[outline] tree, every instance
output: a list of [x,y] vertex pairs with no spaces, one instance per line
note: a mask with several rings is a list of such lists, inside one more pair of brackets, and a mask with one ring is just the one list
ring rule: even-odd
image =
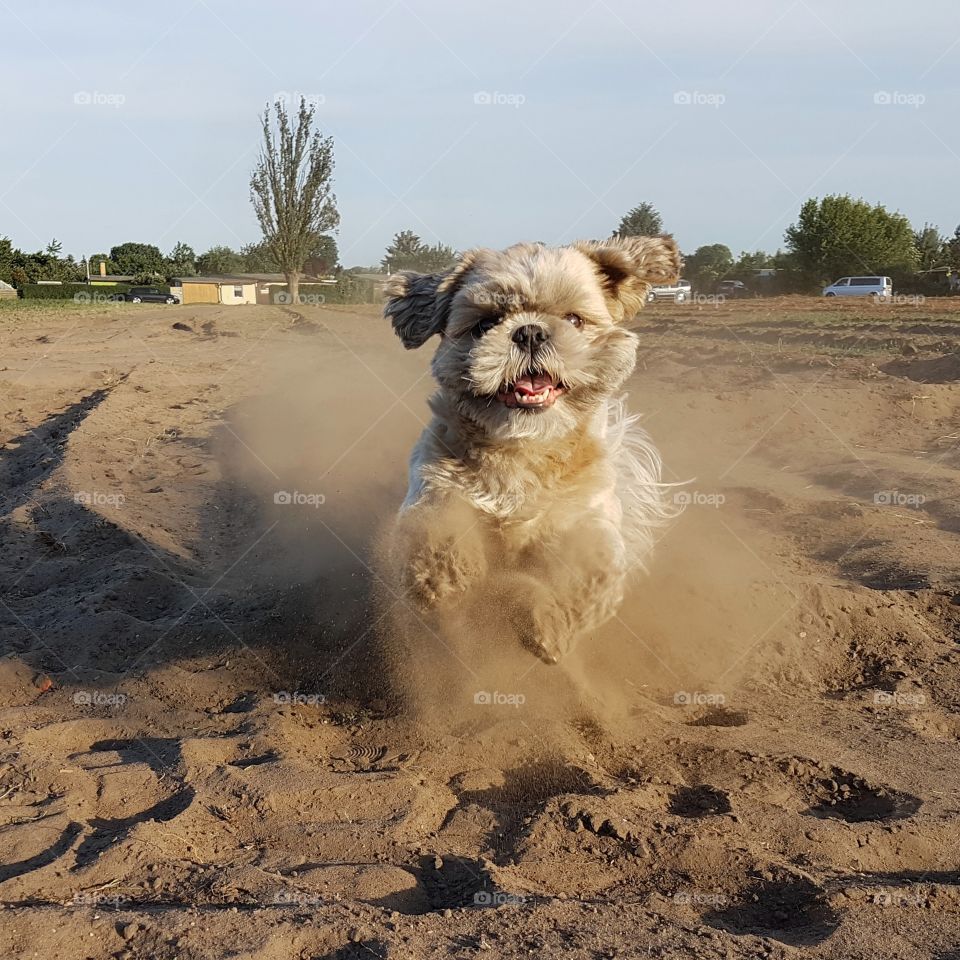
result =
[[243,271],[250,273],[279,273],[279,266],[271,256],[265,239],[257,243],[247,243],[239,250],[243,261]]
[[111,248],[109,259],[113,261],[121,274],[132,275],[147,273],[159,275],[165,273],[165,262],[162,254],[156,245],[128,242]]
[[339,268],[339,251],[335,238],[329,235],[323,235],[319,239],[317,244],[307,260],[308,269],[313,275],[318,276],[334,273]]
[[757,270],[763,269],[772,266],[772,258],[766,252],[757,250],[753,252],[743,251],[733,267],[733,272],[748,275]]
[[334,163],[332,138],[322,136],[313,126],[315,107],[308,105],[302,96],[297,116],[293,126],[281,98],[274,103],[277,131],[272,128],[269,106],[262,116],[263,147],[250,181],[251,200],[270,252],[286,277],[289,293],[295,302],[299,295],[299,282],[305,260],[316,249],[321,235],[336,228],[339,222],[335,198],[331,191]]
[[419,266],[419,261],[423,251],[423,244],[419,236],[409,229],[396,233],[381,262],[388,272],[394,272],[402,270],[417,270]]
[[53,238],[47,246],[45,252],[48,255],[55,258],[59,258],[60,254],[62,251],[62,243],[55,238]]
[[850,196],[830,195],[819,201],[811,197],[802,205],[797,222],[786,229],[785,238],[789,249],[796,254],[800,268],[813,278],[823,281],[850,274],[879,273],[901,267],[914,267],[918,258],[910,223],[902,215],[888,212],[880,205],[871,206],[863,200],[853,200]]
[[178,242],[173,248],[167,258],[166,272],[169,277],[186,276],[192,276],[196,274],[196,262],[197,258],[194,249],[186,243]]
[[100,263],[103,262],[105,266],[105,272],[110,275],[115,275],[121,273],[119,266],[110,258],[109,254],[104,252],[92,254],[88,257],[90,276],[98,276],[100,272]]
[[685,272],[694,289],[703,290],[713,289],[717,282],[729,274],[734,266],[733,254],[725,244],[711,244],[699,247],[693,254],[685,258]]
[[443,272],[449,269],[456,263],[457,253],[453,248],[438,242],[436,245],[426,245],[420,250],[418,270],[428,273],[434,273]]
[[948,259],[948,248],[947,241],[941,236],[938,228],[933,225],[925,223],[923,228],[913,233],[918,269],[922,271],[930,271],[946,266]]
[[244,271],[244,257],[227,246],[220,245],[212,247],[196,259],[196,270],[200,275],[221,274],[229,274]]
[[649,202],[643,202],[629,211],[623,216],[615,233],[618,237],[643,236],[655,236],[663,233],[663,225],[661,216]]

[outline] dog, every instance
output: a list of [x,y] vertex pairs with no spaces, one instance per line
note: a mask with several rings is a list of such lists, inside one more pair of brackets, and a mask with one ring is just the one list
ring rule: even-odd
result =
[[445,274],[398,273],[387,280],[385,313],[406,349],[419,348],[435,336],[440,339],[431,366],[438,388],[429,402],[433,417],[411,453],[408,491],[392,531],[388,552],[403,600],[420,612],[466,605],[473,596],[479,616],[490,603],[506,618],[524,646],[546,663],[557,663],[580,638],[617,614],[630,573],[644,568],[658,531],[676,512],[666,500],[659,453],[626,410],[619,391],[634,369],[637,337],[623,325],[641,309],[651,286],[676,280],[681,258],[673,238],[662,236],[585,241],[558,248],[524,242],[503,250],[471,249]]

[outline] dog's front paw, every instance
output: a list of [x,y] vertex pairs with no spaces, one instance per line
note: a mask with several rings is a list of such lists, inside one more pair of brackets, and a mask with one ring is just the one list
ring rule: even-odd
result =
[[575,633],[571,618],[556,602],[552,597],[538,597],[534,604],[516,611],[514,621],[521,644],[548,665],[556,664],[574,648]]
[[408,594],[420,609],[429,609],[465,592],[469,587],[480,580],[485,574],[485,561],[481,551],[468,552],[459,548],[452,537],[439,543],[427,545],[415,551],[407,564],[405,580]]

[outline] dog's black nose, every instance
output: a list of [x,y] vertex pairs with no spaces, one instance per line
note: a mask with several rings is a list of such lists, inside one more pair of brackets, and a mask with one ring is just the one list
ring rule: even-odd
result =
[[513,342],[524,348],[531,353],[548,339],[548,333],[544,328],[538,325],[531,324],[519,327],[513,332],[512,337]]

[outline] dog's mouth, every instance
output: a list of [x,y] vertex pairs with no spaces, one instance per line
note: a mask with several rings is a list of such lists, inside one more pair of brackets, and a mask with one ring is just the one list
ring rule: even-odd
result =
[[550,375],[541,372],[529,371],[514,382],[506,385],[496,395],[497,400],[509,408],[516,408],[528,410],[541,410],[552,406],[560,395],[565,392],[566,387]]

